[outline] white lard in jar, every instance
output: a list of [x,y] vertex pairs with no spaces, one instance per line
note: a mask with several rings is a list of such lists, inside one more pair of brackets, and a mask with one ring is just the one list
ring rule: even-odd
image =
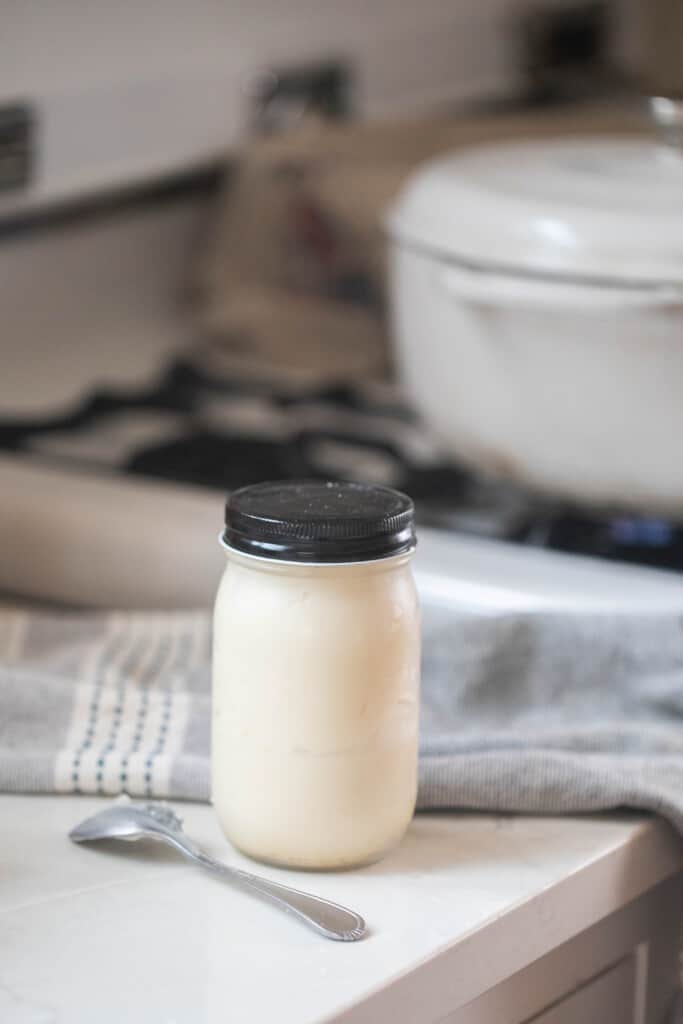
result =
[[391,488],[313,482],[263,484],[237,491],[228,499],[223,540],[228,562],[217,596],[214,625],[212,769],[212,798],[223,830],[233,844],[252,857],[272,863],[312,869],[342,868],[373,861],[401,838],[413,814],[416,796],[420,641],[418,601],[409,563],[415,546],[412,501]]

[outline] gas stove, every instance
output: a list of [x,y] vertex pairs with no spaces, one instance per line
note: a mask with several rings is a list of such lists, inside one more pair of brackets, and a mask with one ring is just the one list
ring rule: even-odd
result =
[[414,498],[420,525],[492,540],[683,572],[683,524],[620,510],[581,508],[535,494],[515,484],[482,478],[446,455],[390,384],[344,381],[297,384],[217,371],[223,338],[197,340],[185,353],[169,360],[155,378],[145,386],[96,388],[64,412],[47,416],[0,416],[0,450],[32,464],[81,474],[191,486],[221,493],[265,479],[304,478],[357,479],[399,487]]

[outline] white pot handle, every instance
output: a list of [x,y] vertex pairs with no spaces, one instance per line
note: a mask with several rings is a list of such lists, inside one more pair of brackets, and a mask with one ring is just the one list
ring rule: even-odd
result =
[[532,309],[538,308],[571,310],[575,312],[609,310],[656,310],[679,311],[683,308],[683,286],[679,289],[673,286],[618,286],[591,284],[503,274],[452,265],[440,271],[439,283],[453,298],[480,306],[499,306]]

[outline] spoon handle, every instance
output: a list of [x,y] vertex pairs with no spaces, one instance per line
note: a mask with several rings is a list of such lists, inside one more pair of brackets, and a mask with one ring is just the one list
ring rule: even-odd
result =
[[339,941],[357,941],[365,935],[366,927],[364,920],[356,913],[331,901],[252,874],[237,868],[230,867],[204,853],[192,843],[185,844],[185,838],[175,835],[171,841],[188,858],[213,873],[263,898],[283,910],[294,915],[327,938]]
[[356,913],[334,902],[252,874],[243,870],[229,867],[207,857],[210,863],[205,866],[221,876],[233,879],[278,907],[296,916],[327,938],[342,941],[357,941],[364,936],[366,929],[364,920]]

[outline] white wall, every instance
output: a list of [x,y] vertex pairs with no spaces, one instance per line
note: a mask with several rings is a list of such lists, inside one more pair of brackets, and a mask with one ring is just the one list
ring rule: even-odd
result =
[[[241,137],[247,107],[245,84],[259,69],[329,56],[346,57],[354,65],[361,111],[370,117],[413,112],[429,104],[503,92],[516,84],[517,71],[511,22],[526,0],[0,0],[0,101],[24,97],[34,104],[39,115],[37,177],[27,193],[0,196],[0,213],[138,179],[213,158]],[[632,12],[642,0],[615,0],[629,15],[624,20],[620,49],[633,49]],[[535,0],[552,6],[558,0]]]
[[29,195],[0,198],[0,212],[191,164],[216,155],[241,135],[246,108],[244,85],[259,68],[339,55],[354,64],[361,108],[368,116],[413,111],[428,103],[494,93],[510,85],[515,73],[513,56],[508,45],[508,18],[519,0],[231,0],[2,0],[0,7],[0,101],[23,97],[34,103],[40,115],[38,177]]

